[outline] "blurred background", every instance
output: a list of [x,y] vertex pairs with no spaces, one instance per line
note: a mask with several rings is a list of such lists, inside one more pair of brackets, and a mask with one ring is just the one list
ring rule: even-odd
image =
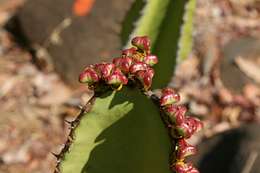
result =
[[[142,7],[146,2],[139,0],[73,0],[69,1],[59,0],[0,0],[0,164],[0,173],[48,173],[54,171],[56,163],[55,154],[59,153],[67,137],[69,130],[69,124],[64,121],[74,120],[80,110],[80,105],[84,105],[90,98],[92,93],[84,86],[78,84],[78,75],[84,66],[102,61],[109,61],[112,57],[119,56],[119,52],[126,43],[127,39],[124,32],[132,26],[127,23],[126,18],[131,18],[130,9]],[[193,139],[193,143],[199,144],[199,155],[194,159],[202,173],[234,173],[260,173],[260,129],[258,124],[260,116],[260,0],[198,0],[196,7],[193,36],[194,42],[193,49],[188,58],[177,66],[176,72],[172,77],[169,86],[176,88],[182,96],[182,103],[188,105],[190,113],[202,119],[206,128]]]

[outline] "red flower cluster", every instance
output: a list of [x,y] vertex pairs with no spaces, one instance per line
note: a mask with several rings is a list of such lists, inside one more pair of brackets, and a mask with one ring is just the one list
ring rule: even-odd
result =
[[190,138],[193,134],[202,128],[202,124],[201,121],[193,117],[185,116],[185,115],[187,111],[186,107],[177,105],[174,104],[180,100],[180,96],[173,90],[169,88],[167,88],[162,91],[162,96],[160,99],[160,104],[164,113],[167,115],[172,137],[176,140],[176,145],[174,153],[174,158],[172,166],[172,168],[175,172],[180,173],[200,173],[197,169],[193,167],[191,163],[185,163],[184,160],[187,156],[194,155],[197,151],[196,147],[193,146],[187,143],[185,139],[186,139]]
[[104,63],[92,65],[86,67],[79,77],[79,81],[82,83],[86,83],[90,88],[94,89],[100,85],[98,84],[104,83],[108,85],[112,86],[112,88],[117,88],[121,89],[122,85],[127,85],[129,80],[139,81],[145,90],[148,90],[151,86],[154,73],[152,66],[158,63],[158,60],[156,56],[150,54],[150,40],[145,35],[141,37],[137,37],[133,38],[131,43],[134,47],[129,48],[122,51],[122,56],[118,58],[114,58],[112,63]]

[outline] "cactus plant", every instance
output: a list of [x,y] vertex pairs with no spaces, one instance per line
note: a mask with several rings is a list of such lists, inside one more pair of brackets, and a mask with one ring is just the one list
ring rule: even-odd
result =
[[157,56],[151,54],[150,41],[147,36],[132,38],[132,43],[133,47],[122,51],[121,57],[113,59],[113,63],[102,63],[89,66],[84,69],[79,78],[80,82],[86,83],[88,87],[94,91],[94,95],[87,105],[88,111],[83,111],[77,119],[72,122],[72,129],[66,144],[59,156],[58,164],[56,172],[69,173],[101,173],[105,172],[112,173],[156,173],[160,172],[169,173],[174,170],[177,173],[197,173],[198,171],[189,163],[183,162],[186,157],[195,153],[196,149],[185,141],[186,138],[190,138],[201,126],[200,121],[191,117],[185,116],[186,110],[184,107],[175,105],[181,98],[176,92],[168,88],[163,90],[160,98],[154,95],[150,90],[154,74],[153,66],[158,62]]
[[151,48],[151,52],[157,55],[160,59],[160,64],[155,67],[155,71],[157,71],[157,77],[155,76],[153,84],[153,89],[164,87],[168,84],[174,72],[176,66],[186,58],[187,58],[191,50],[192,46],[192,36],[193,20],[194,12],[196,4],[196,0],[147,0],[144,4],[143,0],[136,0],[132,8],[129,12],[124,23],[122,33],[122,38],[123,44],[130,45],[130,41],[126,42],[128,40],[137,35],[147,35],[151,40],[152,47]]

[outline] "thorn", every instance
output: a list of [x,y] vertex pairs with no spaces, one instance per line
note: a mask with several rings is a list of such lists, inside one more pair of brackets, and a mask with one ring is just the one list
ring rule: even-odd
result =
[[68,127],[69,130],[73,130],[73,127],[71,126]]
[[55,171],[54,173],[60,173],[59,168],[58,169],[56,166]]
[[72,125],[73,123],[73,121],[69,121],[65,119],[64,121],[69,124]]
[[67,128],[70,130],[73,130],[75,128],[75,124],[74,123],[76,122],[72,122],[68,125],[71,125]]
[[59,159],[60,155],[55,153],[51,152],[52,155],[56,157],[57,161]]
[[82,105],[78,105],[78,108],[81,110],[83,110],[83,106]]
[[151,99],[157,101],[158,103],[160,99],[154,94],[153,94],[149,97],[151,97]]
[[71,143],[73,141],[73,137],[69,136],[68,135],[68,139]]
[[59,157],[57,160],[58,165],[59,164],[61,163],[61,159]]

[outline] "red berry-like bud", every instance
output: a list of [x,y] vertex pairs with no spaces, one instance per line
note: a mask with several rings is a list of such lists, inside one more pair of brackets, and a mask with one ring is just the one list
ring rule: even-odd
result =
[[177,93],[171,88],[164,88],[162,91],[162,95],[165,95]]
[[114,58],[112,62],[116,67],[119,66],[121,61],[122,57],[117,57],[119,58]]
[[128,82],[128,80],[126,76],[124,76],[124,74],[119,70],[121,69],[115,69],[112,73],[111,75],[106,78],[107,84],[113,85],[117,86],[122,84],[126,85]]
[[152,77],[148,76],[145,76],[143,80],[143,81],[144,88],[147,92],[148,88],[149,90],[152,84]]
[[149,67],[148,69],[147,67],[146,74],[145,72],[146,76],[147,76],[151,77],[152,79],[155,73],[153,69]]
[[102,77],[102,70],[104,63],[101,63],[92,65],[91,66],[98,74],[101,79]]
[[173,170],[177,173],[199,173],[199,172],[196,168],[195,169],[191,163],[189,163],[177,162],[173,167]]
[[183,123],[185,120],[185,114],[187,111],[186,107],[182,106],[170,105],[165,108],[165,113],[168,115],[171,122],[172,123],[175,125],[179,125]]
[[101,76],[104,80],[106,78],[111,74],[115,67],[115,65],[111,63],[101,63],[103,64],[98,64],[95,66],[97,70],[101,75]]
[[170,93],[168,89],[167,92],[168,93],[164,92],[160,100],[160,105],[163,106],[164,106],[176,103],[180,100],[180,95],[176,93]]
[[193,133],[200,131],[203,127],[203,123],[198,119],[194,117],[186,117],[186,122],[190,128],[192,128]]
[[92,84],[99,81],[99,79],[100,79],[98,74],[93,68],[89,67],[87,67],[87,69],[86,67],[82,73],[81,73],[79,77],[79,81],[82,83]]
[[178,160],[182,160],[188,156],[196,154],[197,150],[196,147],[193,146],[187,143],[184,139],[180,139],[179,141],[178,139],[177,145],[178,149],[177,147],[177,151],[176,155]]
[[129,70],[131,74],[134,74],[139,71],[147,70],[148,67],[147,64],[146,64],[142,62],[138,62],[133,64],[132,64]]
[[154,75],[154,70],[152,68],[148,68],[146,71],[142,70],[143,71],[138,71],[136,74],[136,78],[139,79],[139,80],[142,84],[145,90],[147,90],[151,87],[152,83],[152,79]]
[[137,47],[137,48],[142,50],[147,53],[151,52],[150,51],[150,39],[146,36],[139,36],[134,38],[133,37],[131,44],[132,42],[132,45]]
[[194,133],[198,131],[202,128],[202,124],[201,121],[195,118],[191,117],[186,117],[185,122],[181,123],[183,124],[178,125],[173,128],[172,133],[173,137],[180,138],[190,138]]
[[146,57],[145,55],[143,62],[151,66],[152,66],[158,63],[158,59],[157,56],[153,55],[147,55]]
[[122,51],[122,55],[125,56],[129,57],[130,55],[130,57],[134,55],[136,53],[137,49],[135,47],[131,47],[133,48],[125,49]]
[[171,132],[172,136],[175,138],[187,138],[191,137],[192,133],[193,135],[192,130],[185,122],[179,125],[174,126]]
[[127,57],[123,57],[121,58],[115,58],[113,61],[113,62],[123,73],[127,74],[129,71],[130,66],[131,66],[133,60],[131,59],[133,58]]
[[200,173],[197,169],[193,167],[188,173]]

